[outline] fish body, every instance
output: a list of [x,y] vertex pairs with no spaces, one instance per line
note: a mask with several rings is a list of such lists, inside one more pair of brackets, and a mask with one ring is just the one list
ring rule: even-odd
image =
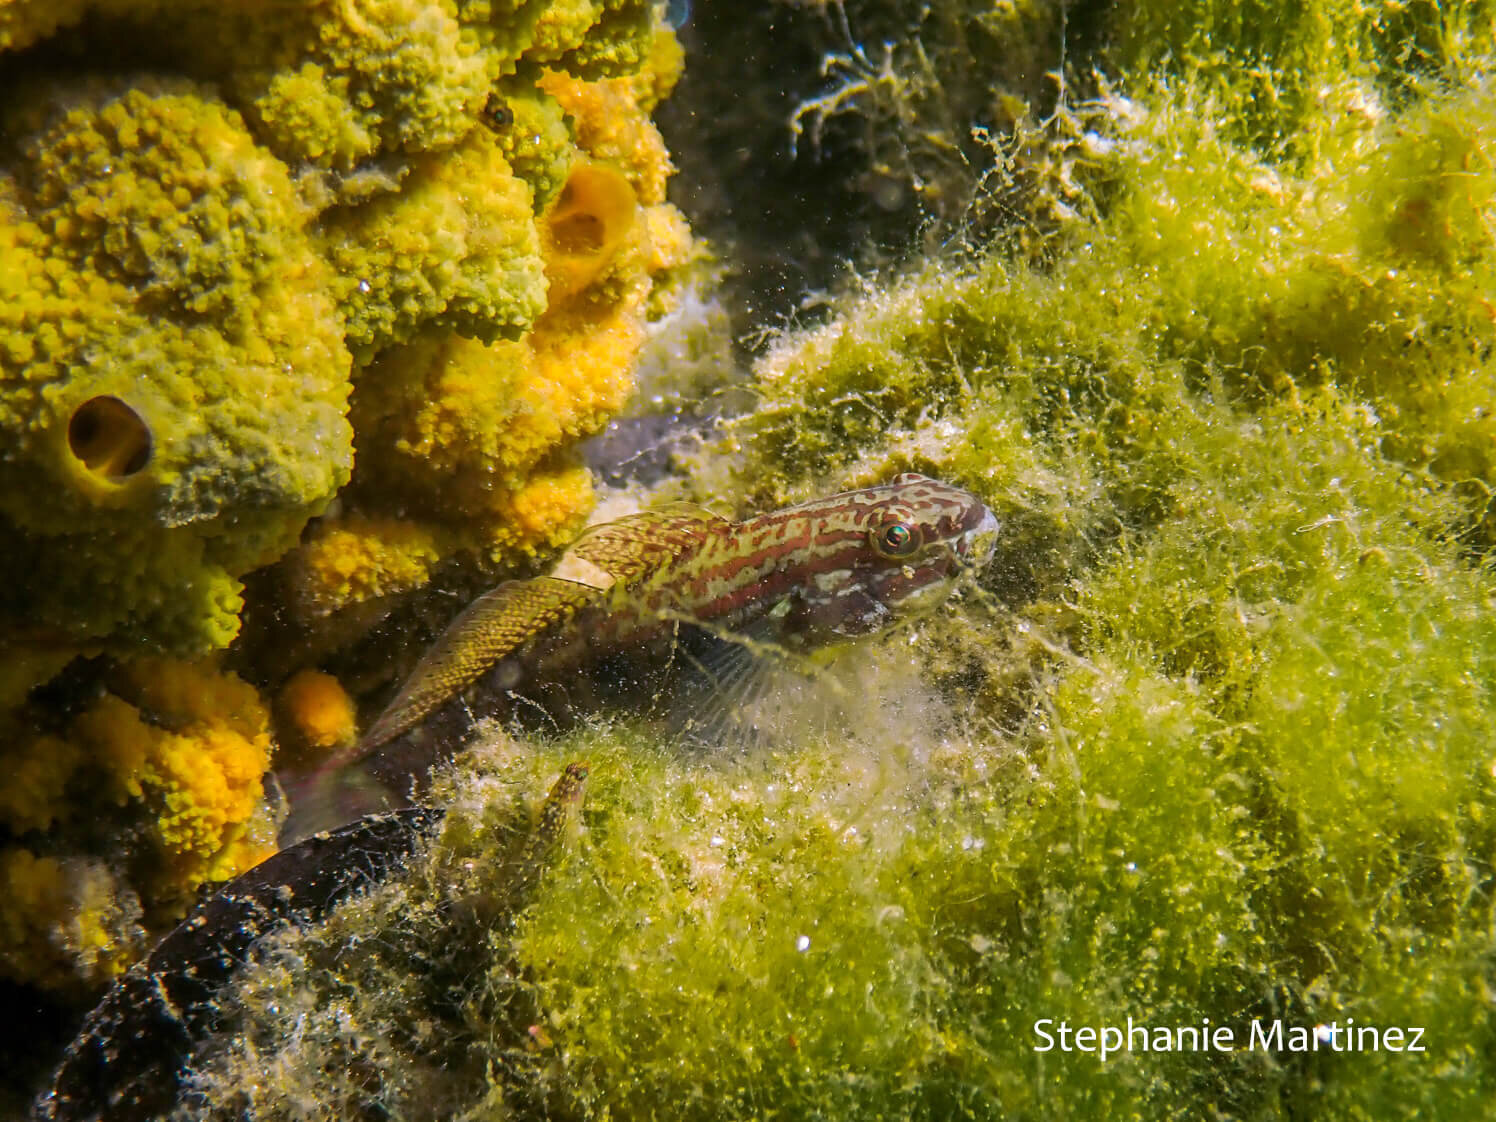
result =
[[513,906],[518,907],[533,889],[570,827],[578,821],[590,768],[584,761],[573,761],[566,766],[542,804],[536,821],[511,872],[509,888]]
[[534,717],[560,725],[576,714],[617,702],[659,697],[670,674],[721,663],[722,651],[771,650],[797,653],[883,629],[945,600],[962,570],[984,561],[996,536],[997,521],[978,498],[924,475],[905,474],[886,484],[831,496],[737,522],[682,504],[593,527],[572,545],[549,576],[503,584],[472,602],[425,655],[396,697],[351,749],[324,765],[323,776],[361,767],[396,804],[421,797],[432,764],[453,754],[476,720],[490,716]]

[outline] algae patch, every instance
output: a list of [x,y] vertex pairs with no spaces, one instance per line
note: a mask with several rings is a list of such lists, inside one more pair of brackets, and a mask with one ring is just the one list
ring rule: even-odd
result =
[[[1493,199],[1488,8],[1407,3],[1366,10],[1323,5],[1264,40],[1222,6],[1106,8],[1147,38],[1109,37],[1124,71],[1019,138],[1012,181],[1024,230],[838,298],[823,327],[784,335],[756,369],[755,407],[695,459],[692,487],[763,508],[916,469],[978,493],[1006,527],[1002,553],[964,609],[882,647],[849,694],[861,704],[789,725],[772,753],[684,755],[625,725],[594,727],[539,750],[495,743],[455,774],[450,834],[412,874],[269,946],[240,978],[190,1075],[208,1115],[486,1117],[529,1112],[571,1117],[788,1117],[1481,1117],[1496,1091],[1492,874],[1496,858],[1496,582],[1491,571]],[[1124,1024],[1287,1023],[1424,1026],[1429,1054],[1325,1053],[1039,1054],[1033,1023]],[[585,830],[527,909],[497,924],[501,867],[537,790],[572,757],[593,764]],[[444,418],[419,418],[370,394],[396,463]],[[369,520],[370,542],[420,569],[434,544]],[[410,401],[428,376],[419,342],[388,375]],[[619,211],[609,203],[567,247],[607,246]],[[79,442],[99,465],[130,464],[118,445]],[[621,194],[593,181],[594,202]]]
[[[460,888],[415,879],[302,936],[247,973],[195,1078],[211,1100],[272,1064],[259,1117],[290,1117],[292,1101],[395,1102],[413,1118],[530,1107],[569,1117],[649,1115],[665,1100],[679,1117],[757,1117],[768,1103],[795,1114],[1026,1117],[1132,1113],[1174,1118],[1212,1107],[1235,1118],[1275,1118],[1288,1100],[1327,1116],[1418,1107],[1465,1117],[1490,1093],[1488,1061],[1490,961],[1493,762],[1484,730],[1496,705],[1496,586],[1435,534],[1453,508],[1403,476],[1370,446],[1365,415],[1330,399],[1243,417],[1199,400],[1176,409],[1175,493],[1184,511],[1098,561],[1073,591],[1068,629],[978,602],[868,653],[847,710],[825,722],[802,721],[782,751],[750,756],[682,756],[621,725],[585,731],[540,753],[503,744],[477,753],[458,781],[463,814],[513,817],[515,798],[564,758],[586,756],[594,776],[583,840],[511,929],[492,930],[430,903],[430,893],[483,894],[489,859],[468,849],[438,861]],[[1427,1025],[1439,1077],[1393,1053],[1323,1057],[1313,1065],[1246,1052],[1095,1056],[1036,1054],[1035,1020],[1121,1024],[1248,1024],[1252,1018]],[[349,1071],[385,1073],[358,1086]]]
[[[466,1027],[495,1062],[454,1091],[464,1112],[532,1107],[571,1117],[650,1116],[666,1101],[678,1116],[1143,1117],[1478,1117],[1491,1099],[1495,765],[1486,734],[1496,716],[1496,588],[1489,565],[1491,182],[1482,161],[1492,90],[1468,65],[1385,92],[1376,73],[1337,65],[1324,102],[1284,111],[1295,142],[1273,146],[1229,86],[1160,71],[1098,96],[1071,120],[1095,132],[1083,187],[1094,201],[1036,243],[1017,238],[962,266],[934,260],[904,279],[842,298],[826,326],[785,336],[757,368],[758,404],[697,460],[696,481],[768,505],[913,469],[965,485],[996,511],[1008,532],[979,601],[920,635],[916,664],[944,719],[882,709],[792,732],[777,756],[680,758],[622,728],[591,731],[565,748],[595,765],[586,840],[469,981]],[[1033,1023],[1122,1024],[1155,1024],[1336,1023],[1424,1026],[1430,1053],[1259,1053],[1039,1054]],[[267,1055],[289,1056],[286,1089],[337,1077],[255,998],[236,1006]],[[399,972],[348,998],[371,1055],[390,1055]],[[250,1061],[227,1043],[201,1070],[206,1087],[229,1087]],[[901,651],[888,647],[858,697],[893,699]],[[455,1070],[418,1043],[408,1071]]]

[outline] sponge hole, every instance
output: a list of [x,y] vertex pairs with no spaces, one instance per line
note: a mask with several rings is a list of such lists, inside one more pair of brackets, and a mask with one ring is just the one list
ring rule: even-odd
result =
[[69,422],[67,438],[70,451],[91,473],[113,482],[122,481],[144,469],[150,461],[152,450],[152,436],[149,428],[141,416],[125,402],[115,396],[97,396],[77,406]]
[[[598,253],[605,246],[605,232],[603,220],[599,216],[583,211],[572,210],[563,217],[551,220],[551,233],[558,250],[564,253],[578,255]],[[562,198],[563,204],[567,201],[564,193]]]
[[551,285],[550,294],[553,305],[592,284],[630,241],[638,216],[638,201],[632,186],[620,172],[602,165],[586,164],[574,167],[562,191],[546,218],[547,270]]

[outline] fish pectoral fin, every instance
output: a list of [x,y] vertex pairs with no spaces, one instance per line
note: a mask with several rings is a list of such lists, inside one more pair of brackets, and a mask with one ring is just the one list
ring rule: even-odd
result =
[[687,639],[678,655],[681,671],[666,714],[669,730],[687,743],[710,749],[751,749],[771,736],[773,697],[789,683],[800,681],[806,670],[801,658],[771,640],[738,634],[720,635],[698,632]]
[[592,586],[568,580],[542,577],[524,581],[508,581],[479,597],[458,616],[422,658],[397,695],[361,738],[357,755],[362,755],[411,729],[458,694],[492,666],[523,643],[602,597],[603,593]]
[[731,524],[727,520],[703,508],[685,503],[673,503],[655,510],[645,511],[590,528],[568,549],[552,573],[553,577],[575,581],[595,588],[606,589],[615,581],[631,582],[694,545],[713,529]]

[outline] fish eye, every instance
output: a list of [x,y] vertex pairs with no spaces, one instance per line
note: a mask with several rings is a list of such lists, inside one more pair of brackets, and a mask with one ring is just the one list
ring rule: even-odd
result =
[[908,557],[919,549],[922,543],[922,536],[918,528],[907,523],[899,521],[893,521],[874,528],[869,534],[870,546],[882,557],[893,559]]
[[495,131],[502,132],[514,123],[514,113],[500,96],[490,93],[480,113],[480,119]]

